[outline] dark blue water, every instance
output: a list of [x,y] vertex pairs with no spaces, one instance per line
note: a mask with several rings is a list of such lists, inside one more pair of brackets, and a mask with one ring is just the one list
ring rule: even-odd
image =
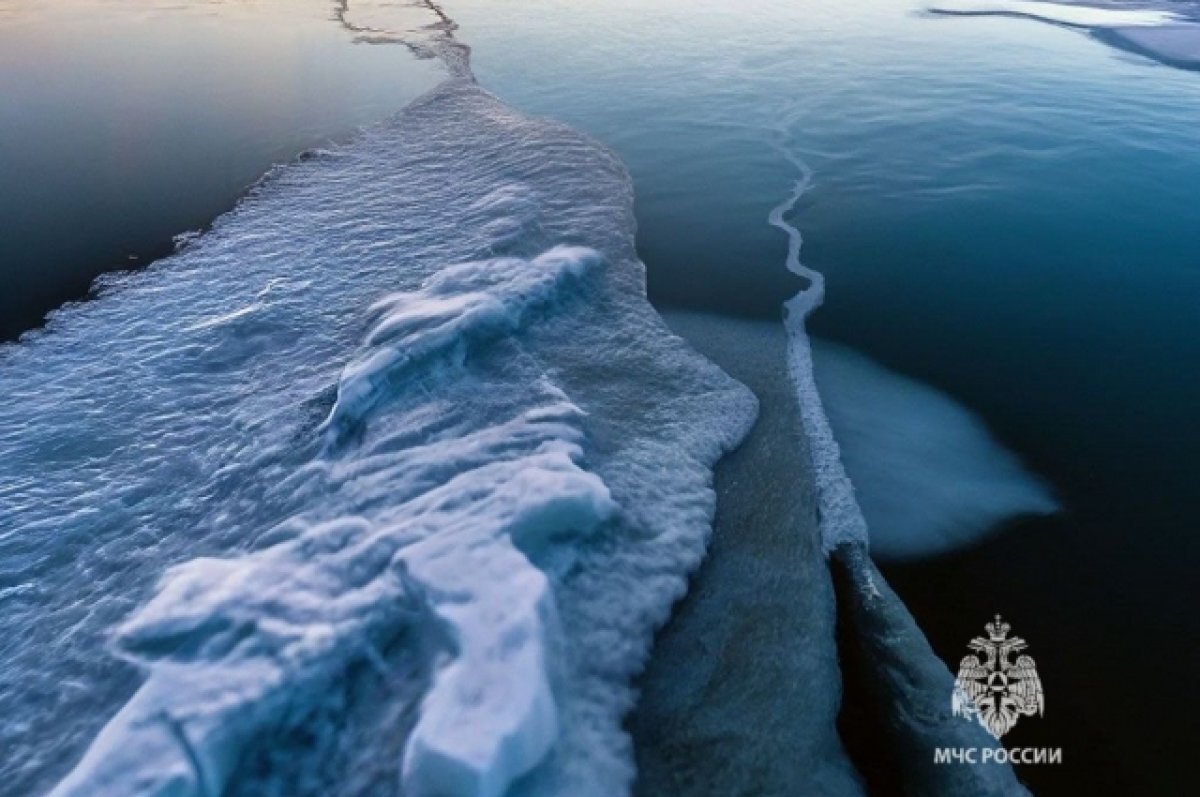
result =
[[770,131],[790,119],[790,140],[816,172],[816,186],[795,214],[805,236],[805,261],[828,275],[828,301],[811,324],[815,334],[850,344],[885,364],[941,388],[982,414],[995,434],[1052,484],[1065,509],[1057,519],[1017,523],[985,545],[937,560],[885,568],[944,659],[954,667],[987,618],[999,610],[1034,644],[1048,697],[1047,719],[1023,724],[1005,742],[1064,746],[1067,766],[1020,769],[1021,778],[1049,793],[1173,793],[1198,727],[1176,702],[1199,661],[1192,585],[1200,551],[1197,541],[1200,372],[1200,76],[1111,49],[1077,32],[1017,19],[928,17],[905,3],[865,0],[849,3],[603,3],[582,8],[554,2],[523,3],[524,13],[497,15],[484,3],[463,2],[456,10],[482,81],[520,107],[561,118],[589,130],[617,149],[635,173],[642,253],[653,299],[663,305],[778,318],[780,301],[796,289],[782,268],[783,240],[764,220],[794,176],[769,147]]

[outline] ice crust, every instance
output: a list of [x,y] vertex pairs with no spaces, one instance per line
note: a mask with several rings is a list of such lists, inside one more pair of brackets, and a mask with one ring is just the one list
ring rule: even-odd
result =
[[633,734],[638,763],[637,797],[724,797],[737,794],[861,796],[867,793],[837,733],[843,683],[835,634],[837,608],[819,531],[807,442],[797,431],[799,408],[786,374],[786,334],[778,322],[673,311],[663,314],[670,327],[754,391],[760,402],[759,418],[746,441],[719,464],[716,482],[718,509],[709,554],[657,639],[647,670],[641,677],[642,695],[627,724]]
[[1088,28],[1103,27],[1148,26],[1167,24],[1178,19],[1171,11],[1117,4],[1110,4],[1058,3],[1041,0],[943,0],[930,8],[936,13],[964,15],[1014,16],[1023,17],[1074,27]]
[[1086,31],[1095,38],[1111,46],[1148,57],[1166,65],[1184,69],[1200,69],[1200,4],[1191,1],[1170,3],[1129,1],[1105,3],[1101,0],[1095,3],[1069,2],[1056,3],[1045,0],[944,0],[929,8],[932,13],[962,16],[1005,16],[1029,19]]
[[850,633],[852,650],[842,652],[843,659],[857,659],[865,692],[869,695],[896,768],[896,788],[900,793],[952,797],[1030,797],[1009,764],[944,765],[936,763],[934,751],[939,748],[996,748],[1001,745],[979,724],[953,715],[950,697],[954,688],[954,677],[934,652],[916,622],[876,568],[862,543],[840,544],[830,559],[839,583],[838,602]]
[[787,331],[787,366],[789,378],[797,399],[801,427],[798,431],[806,438],[815,486],[817,513],[824,552],[827,556],[839,545],[852,542],[866,544],[868,539],[867,525],[855,497],[853,485],[844,467],[839,446],[828,417],[815,379],[812,348],[806,327],[807,320],[825,301],[825,282],[822,274],[804,265],[800,258],[803,240],[800,230],[788,219],[788,215],[812,185],[812,171],[801,157],[787,145],[788,133],[792,120],[786,118],[775,132],[773,143],[776,150],[798,174],[788,195],[769,212],[768,223],[785,233],[787,240],[785,266],[789,271],[807,281],[808,286],[784,303],[784,325]]
[[[974,471],[989,473],[995,451],[978,441],[990,442],[968,413],[931,390],[881,370],[858,355],[825,351],[817,355],[805,325],[825,299],[824,275],[802,264],[803,235],[788,217],[813,183],[813,174],[799,153],[789,143],[789,130],[796,120],[794,112],[782,115],[773,140],[774,148],[798,174],[790,192],[769,212],[768,223],[784,232],[787,238],[786,267],[809,283],[785,304],[788,373],[797,401],[799,431],[807,447],[822,549],[841,588],[837,597],[838,617],[844,621],[850,650],[839,648],[840,662],[854,656],[861,660],[862,685],[872,696],[876,721],[883,727],[897,756],[896,786],[906,794],[1024,797],[1028,795],[1008,764],[936,767],[932,753],[937,746],[976,746],[995,743],[974,723],[954,722],[949,710],[954,678],[932,649],[914,619],[877,570],[868,551],[875,540],[855,491],[827,405],[846,418],[844,404],[851,404],[850,413],[870,418],[876,438],[880,429],[915,421],[926,426],[928,418],[951,422],[952,431],[936,440],[939,457],[964,451]],[[919,525],[927,517],[906,519],[918,525],[902,529],[897,547],[906,553],[931,549],[930,540],[942,541],[946,538]],[[821,360],[835,373],[823,396],[816,371]],[[887,453],[908,459],[912,447],[892,446]],[[873,440],[860,448],[866,462],[875,454]],[[912,460],[889,463],[892,468],[912,467]],[[908,418],[893,418],[895,408],[907,410]],[[869,480],[870,490],[887,483]],[[896,477],[880,468],[887,480]]]
[[622,718],[634,700],[630,682],[704,549],[714,510],[711,465],[749,429],[757,407],[751,394],[672,335],[644,299],[644,269],[635,256],[630,178],[613,154],[567,127],[521,116],[464,78],[450,81],[354,142],[277,170],[207,233],[144,272],[107,279],[100,298],[56,313],[47,330],[0,351],[0,439],[6,450],[0,499],[0,678],[0,711],[25,723],[4,723],[3,793],[70,795],[341,795],[401,786],[407,795],[611,795],[627,792],[634,772]]

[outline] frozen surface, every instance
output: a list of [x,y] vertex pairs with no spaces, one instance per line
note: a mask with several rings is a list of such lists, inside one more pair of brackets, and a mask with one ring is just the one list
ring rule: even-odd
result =
[[787,145],[789,128],[795,121],[795,111],[783,115],[774,134],[773,143],[777,152],[797,174],[791,190],[769,213],[767,222],[787,235],[785,266],[792,273],[806,280],[808,286],[784,303],[784,324],[787,331],[787,370],[796,398],[799,415],[799,433],[805,438],[813,480],[823,547],[827,554],[840,544],[852,542],[866,544],[868,536],[867,526],[854,495],[854,487],[843,465],[841,453],[815,380],[812,349],[806,326],[807,319],[819,309],[825,298],[825,282],[822,274],[806,266],[800,259],[803,237],[798,227],[789,219],[789,215],[812,185],[813,176],[810,168],[795,150]]
[[1096,32],[1096,36],[1101,40],[1180,68],[1200,69],[1200,23],[1182,23],[1155,26],[1117,27]]
[[1020,17],[1085,30],[1097,39],[1112,46],[1148,57],[1170,66],[1187,69],[1200,69],[1200,4],[1193,2],[1139,2],[1055,3],[1038,0],[954,0],[935,4],[928,9],[935,14]]
[[1176,20],[1176,15],[1172,11],[1115,4],[1104,6],[1101,2],[1095,5],[1045,2],[1041,0],[952,0],[938,3],[929,7],[933,12],[947,14],[1012,16],[1023,17],[1075,27],[1087,28],[1127,26],[1150,26],[1166,24]]
[[1046,486],[1025,471],[1015,456],[994,441],[980,420],[953,399],[928,386],[888,370],[846,347],[816,340],[813,345],[817,381],[848,472],[856,487],[856,496],[868,526],[872,555],[882,559],[902,559],[933,555],[969,545],[995,529],[1002,520],[1021,514],[1045,514],[1058,508]]
[[[900,762],[890,787],[904,793],[978,797],[1028,797],[1009,765],[933,766],[933,750],[939,746],[978,746],[995,743],[976,723],[955,723],[949,710],[954,680],[904,606],[877,571],[868,550],[874,538],[846,465],[853,462],[834,435],[838,429],[826,409],[848,404],[871,423],[853,427],[878,429],[894,410],[907,406],[910,416],[895,423],[915,422],[927,430],[929,417],[960,428],[942,442],[941,448],[955,452],[979,430],[961,417],[967,413],[934,392],[887,373],[853,355],[834,354],[834,391],[819,389],[817,366],[822,359],[828,367],[830,351],[818,356],[806,329],[806,322],[825,300],[824,276],[801,262],[803,235],[789,217],[812,184],[813,174],[798,151],[786,144],[788,128],[796,121],[795,112],[784,112],[776,129],[775,150],[798,175],[789,194],[769,212],[768,223],[784,232],[787,238],[786,268],[809,283],[785,304],[788,373],[797,404],[794,425],[801,438],[814,500],[821,547],[841,588],[835,601],[847,644],[838,650],[844,680],[847,661],[858,661],[854,677],[875,702],[874,720],[885,733],[891,760]],[[864,473],[870,490],[899,477],[887,471],[913,467],[910,449],[877,470],[874,463]],[[933,535],[919,524],[929,518],[923,513],[897,535],[909,534],[926,547]],[[866,462],[873,453],[874,440],[861,451]],[[913,539],[902,545],[911,553]],[[872,474],[883,475],[878,485]]]
[[719,463],[716,481],[717,511],[710,551],[656,642],[647,670],[639,680],[642,696],[629,721],[638,762],[637,797],[726,797],[737,794],[859,796],[865,791],[837,733],[842,687],[835,631],[836,617],[832,586],[818,526],[813,478],[806,441],[797,431],[800,413],[787,374],[786,332],[779,323],[673,311],[664,314],[669,326],[754,392],[760,403],[759,419],[744,443]]
[[842,651],[844,661],[853,660],[864,690],[868,693],[885,739],[897,767],[896,793],[950,797],[1029,797],[1029,792],[1018,780],[1011,765],[992,763],[946,765],[935,763],[934,752],[937,748],[996,748],[1000,744],[977,722],[952,715],[950,696],[954,689],[954,676],[937,657],[915,621],[871,561],[863,545],[852,543],[839,546],[832,558],[839,586],[838,601],[853,637],[849,650]]
[[624,168],[611,153],[565,127],[520,116],[463,77],[449,82],[351,143],[276,171],[209,232],[144,272],[108,279],[101,298],[57,313],[46,331],[0,351],[0,445],[0,685],[0,793],[71,795],[349,795],[403,789],[408,795],[619,794],[633,781],[632,754],[620,720],[633,702],[630,680],[704,550],[714,507],[710,467],[744,435],[756,412],[751,394],[674,337],[644,300],[644,272],[633,250],[632,190]]

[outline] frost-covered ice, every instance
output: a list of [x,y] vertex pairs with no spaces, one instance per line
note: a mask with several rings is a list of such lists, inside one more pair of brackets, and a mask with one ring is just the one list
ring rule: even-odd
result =
[[791,120],[786,118],[776,131],[773,141],[776,150],[799,175],[789,194],[769,212],[768,223],[785,233],[787,240],[785,268],[808,282],[808,286],[785,303],[785,327],[788,335],[787,354],[788,374],[797,399],[801,430],[808,445],[824,550],[827,554],[840,544],[852,542],[866,543],[868,535],[866,524],[854,495],[854,487],[842,463],[841,453],[815,380],[811,343],[806,330],[806,321],[823,303],[825,296],[825,282],[822,274],[804,265],[800,258],[804,238],[798,228],[788,220],[788,215],[811,186],[813,175],[804,160],[786,144]]
[[620,794],[633,779],[631,751],[620,722],[634,699],[628,683],[705,547],[713,510],[710,466],[742,437],[756,412],[751,394],[672,336],[644,299],[644,271],[633,250],[632,192],[626,170],[612,154],[568,128],[518,115],[465,78],[449,82],[350,144],[276,171],[210,231],[144,272],[106,280],[102,298],[60,311],[45,330],[1,351],[0,461],[0,714],[0,793],[36,795],[61,778],[56,795],[355,794],[400,782],[408,795]]
[[1200,69],[1200,2],[1140,2],[1136,0],[1105,3],[1101,0],[1094,3],[1049,2],[1045,0],[943,0],[929,8],[932,13],[965,16],[1005,16],[1023,18],[1084,30],[1098,40],[1115,47],[1146,56],[1167,65],[1188,69]]
[[850,649],[842,651],[843,661],[853,660],[860,672],[861,686],[874,711],[896,767],[896,793],[943,797],[1029,797],[1029,793],[1008,764],[948,765],[935,763],[934,751],[939,748],[996,748],[1000,744],[978,723],[954,716],[950,703],[955,679],[932,649],[916,622],[873,564],[862,543],[844,543],[835,550],[832,559],[840,588],[838,592],[839,605],[850,633]]
[[1046,486],[1024,470],[1015,456],[996,443],[980,420],[964,407],[933,388],[890,371],[846,347],[816,340],[813,345],[816,381],[869,531],[871,553],[878,559],[901,559],[929,556],[969,545],[996,528],[1000,522],[1015,515],[1052,513],[1057,507]]
[[800,411],[786,373],[786,334],[780,323],[674,311],[663,313],[670,327],[753,391],[760,401],[759,419],[744,443],[721,462],[717,472],[718,509],[708,555],[656,642],[647,670],[639,680],[643,693],[629,720],[639,765],[636,796],[718,797],[739,794],[860,796],[867,793],[837,733],[843,686],[835,630],[837,614],[828,564],[822,548],[807,440],[797,432]]
[[[813,175],[804,160],[787,142],[793,118],[786,114],[775,131],[774,148],[799,173],[790,193],[771,210],[767,221],[787,235],[786,267],[809,283],[785,304],[788,372],[798,405],[798,430],[806,443],[822,548],[842,586],[837,601],[839,618],[844,618],[850,650],[839,649],[840,661],[859,659],[860,686],[874,702],[874,719],[886,733],[896,766],[895,785],[903,793],[1000,797],[1029,797],[1009,765],[935,767],[932,753],[937,746],[984,746],[995,742],[974,723],[954,722],[949,708],[954,678],[932,649],[915,621],[875,567],[868,550],[874,538],[850,477],[844,455],[826,408],[849,402],[855,414],[878,414],[880,423],[900,425],[915,420],[924,426],[929,416],[957,427],[954,433],[937,441],[952,453],[984,432],[960,416],[963,411],[940,396],[863,362],[858,356],[816,354],[805,324],[825,299],[823,275],[801,263],[802,233],[787,217],[812,185]],[[930,532],[918,525],[924,516],[900,532],[919,536],[901,543],[907,553],[930,547]],[[833,360],[835,375],[822,393],[818,380],[818,364]],[[990,467],[981,467],[982,452],[972,451],[971,468],[990,474]],[[913,417],[893,418],[891,412],[906,403]],[[914,467],[912,460],[888,462],[891,468]],[[862,398],[864,384],[870,385],[870,397]],[[867,478],[866,489],[876,488],[875,479]],[[893,448],[908,456],[912,448]]]

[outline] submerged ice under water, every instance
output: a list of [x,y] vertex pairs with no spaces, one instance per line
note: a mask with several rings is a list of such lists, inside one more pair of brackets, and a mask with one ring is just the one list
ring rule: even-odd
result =
[[826,298],[824,276],[801,263],[802,233],[787,217],[812,184],[813,175],[801,156],[785,144],[792,119],[785,115],[775,133],[774,148],[798,174],[790,193],[769,213],[768,222],[787,235],[786,267],[810,284],[785,304],[788,339],[788,369],[797,398],[800,422],[809,444],[825,552],[847,543],[867,545],[884,558],[899,559],[927,556],[966,546],[996,528],[999,522],[1014,515],[1053,512],[1057,506],[1044,487],[1022,469],[1016,458],[993,441],[979,420],[946,395],[882,368],[847,348],[825,343],[815,346],[806,332],[806,322]]
[[825,553],[847,543],[869,546],[872,552],[886,559],[910,559],[942,553],[968,545],[995,529],[1001,521],[1020,514],[1053,513],[1058,507],[1045,486],[1023,469],[1015,457],[994,441],[980,420],[945,394],[887,370],[845,347],[811,340],[805,325],[825,300],[825,276],[802,263],[803,234],[788,217],[813,184],[813,173],[799,152],[787,143],[798,116],[794,110],[782,114],[772,133],[772,147],[797,174],[789,193],[769,212],[767,222],[787,235],[786,268],[809,283],[785,304],[788,370],[797,399],[800,423],[809,446]]
[[[4,793],[44,792],[96,737],[55,795],[346,794],[402,781],[408,794],[501,795],[521,776],[521,793],[615,794],[627,789],[634,773],[621,718],[632,702],[629,680],[704,549],[713,510],[711,466],[747,429],[756,412],[752,395],[674,338],[644,299],[644,273],[634,251],[629,177],[615,156],[569,128],[520,116],[461,76],[350,144],[277,171],[202,238],[144,272],[108,280],[101,298],[57,313],[46,330],[0,352],[4,446],[0,583],[3,593],[0,713],[23,719],[2,725]],[[331,709],[330,694],[348,694],[356,670],[385,670],[401,637],[411,678]],[[353,703],[406,702],[414,715],[398,744],[366,727]],[[299,728],[309,755],[278,756],[263,770],[263,749],[295,745]],[[137,671],[103,653],[103,641],[115,625],[115,651]],[[350,776],[367,763],[374,783]]]
[[1023,514],[1051,514],[1059,508],[1046,486],[1024,469],[1014,455],[997,444],[978,417],[940,391],[890,371],[846,347],[818,340],[813,343],[814,372],[846,470],[854,485],[856,498],[869,530],[870,551],[877,560],[904,560],[939,554],[967,546],[998,529],[1002,521]]

